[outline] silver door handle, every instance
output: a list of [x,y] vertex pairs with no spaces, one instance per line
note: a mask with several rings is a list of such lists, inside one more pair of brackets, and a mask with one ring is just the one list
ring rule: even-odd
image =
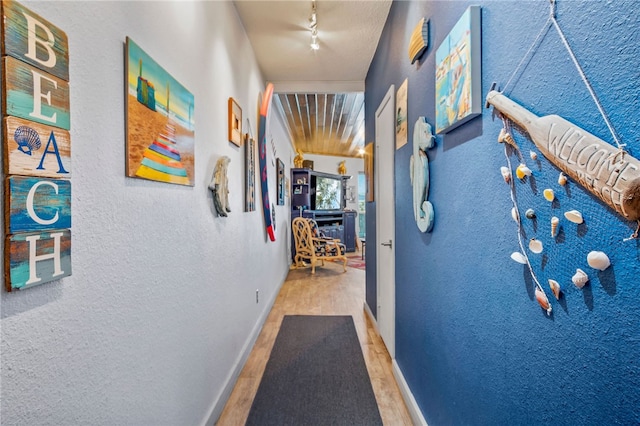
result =
[[386,246],[391,248],[392,246],[392,240],[387,241],[389,242],[382,242],[381,245]]

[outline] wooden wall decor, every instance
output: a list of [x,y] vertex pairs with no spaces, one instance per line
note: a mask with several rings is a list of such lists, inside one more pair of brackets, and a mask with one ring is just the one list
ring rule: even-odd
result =
[[52,229],[71,228],[71,182],[66,179],[50,179],[37,177],[11,176],[7,180],[7,191],[5,191],[5,232],[12,234],[18,232]]
[[256,168],[255,164],[256,156],[256,140],[246,133],[245,138],[245,207],[244,211],[247,212],[255,211],[255,176]]
[[3,57],[3,74],[4,86],[3,107],[5,114],[69,130],[70,126],[69,99],[69,86],[67,82],[12,57]]
[[48,177],[58,177],[65,178],[71,175],[71,144],[69,132],[63,129],[43,125],[14,117],[6,117],[3,121],[3,139],[4,171],[5,175],[24,175]]
[[623,155],[617,148],[557,115],[548,115],[539,117],[494,89],[486,96],[486,101],[496,109],[505,117],[514,122],[528,133],[531,139],[549,161],[621,215],[628,220],[640,220],[640,161],[627,153]]
[[2,1],[2,94],[3,170],[5,174],[5,233],[4,260],[5,284],[7,291],[26,288],[52,281],[71,275],[71,144],[69,132],[70,124],[68,45],[66,34],[60,29],[15,1]]
[[412,64],[421,57],[428,47],[428,41],[429,21],[423,17],[418,23],[412,32],[409,43],[408,52],[409,58]]

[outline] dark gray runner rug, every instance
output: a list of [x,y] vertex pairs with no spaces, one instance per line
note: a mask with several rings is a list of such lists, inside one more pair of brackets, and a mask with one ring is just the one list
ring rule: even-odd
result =
[[250,411],[246,425],[264,426],[269,425],[383,425],[366,367],[352,316],[295,316],[284,316],[284,318]]

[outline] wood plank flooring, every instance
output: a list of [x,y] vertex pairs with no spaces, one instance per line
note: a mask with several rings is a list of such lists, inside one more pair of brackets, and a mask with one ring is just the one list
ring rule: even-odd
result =
[[382,419],[385,425],[412,425],[411,419],[392,372],[390,357],[380,337],[364,310],[365,284],[365,272],[351,267],[344,274],[341,264],[326,262],[324,267],[317,267],[315,276],[311,274],[310,268],[291,270],[277,297],[273,307],[239,377],[227,403],[216,425],[221,426],[241,426],[245,424],[251,406],[284,315],[349,315],[353,317]]

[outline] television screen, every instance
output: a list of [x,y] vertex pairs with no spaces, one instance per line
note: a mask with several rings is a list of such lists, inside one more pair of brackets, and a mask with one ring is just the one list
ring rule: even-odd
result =
[[341,210],[341,196],[342,184],[341,179],[327,177],[317,176],[316,183],[316,189],[315,210]]

